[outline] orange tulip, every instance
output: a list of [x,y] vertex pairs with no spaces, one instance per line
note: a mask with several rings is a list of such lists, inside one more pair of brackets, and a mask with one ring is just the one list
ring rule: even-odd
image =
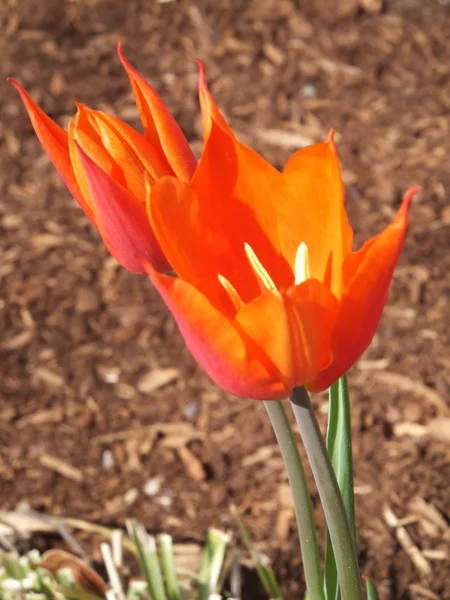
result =
[[119,44],[119,56],[129,77],[144,129],[143,136],[122,121],[107,114],[78,105],[78,111],[66,132],[43,112],[17,82],[12,80],[24,103],[38,138],[71,192],[88,217],[98,229],[108,249],[123,266],[136,273],[144,273],[143,259],[159,271],[167,271],[171,268],[155,236],[147,216],[146,205],[148,192],[159,178],[168,174],[186,182],[192,177],[197,163],[182,132],[161,99],[151,87],[133,68],[126,60]]
[[279,399],[288,395],[295,386],[305,385],[314,392],[324,390],[351,367],[368,346],[377,328],[406,233],[408,212],[416,187],[407,193],[397,216],[383,232],[371,239],[357,252],[352,251],[352,233],[344,208],[344,192],[340,168],[332,135],[324,142],[301,149],[290,158],[283,171],[279,172],[253,151],[238,142],[215,106],[201,71],[200,96],[204,120],[206,146],[191,183],[164,176],[152,189],[149,211],[153,229],[162,249],[179,277],[175,278],[157,272],[150,264],[147,271],[175,318],[192,355],[217,384],[230,393],[256,399]]

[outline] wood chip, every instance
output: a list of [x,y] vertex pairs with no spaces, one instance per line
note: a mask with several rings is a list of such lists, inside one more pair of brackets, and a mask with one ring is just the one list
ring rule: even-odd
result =
[[206,476],[203,466],[199,459],[186,447],[182,447],[177,450],[178,455],[182,462],[189,477],[195,481],[199,482],[203,482],[205,480]]
[[140,392],[144,394],[148,394],[178,379],[180,375],[180,371],[175,368],[157,368],[148,372],[139,379],[137,387]]
[[397,389],[404,392],[409,392],[419,397],[421,397],[435,407],[444,415],[450,414],[450,410],[441,396],[433,389],[419,381],[398,373],[385,371],[381,372],[374,372],[372,376],[374,380],[376,380],[390,387],[394,390]]
[[260,448],[253,454],[249,456],[244,458],[241,463],[242,467],[249,467],[254,465],[260,462],[263,462],[272,457],[273,453],[279,451],[277,445],[272,445],[266,446]]
[[55,575],[62,569],[69,568],[73,575],[78,588],[84,591],[97,596],[104,597],[108,589],[106,584],[96,572],[85,564],[77,557],[63,550],[58,549],[54,550],[50,550],[44,553],[40,562],[40,566]]
[[42,366],[35,369],[33,373],[35,377],[45,383],[55,387],[60,387],[64,385],[64,380],[62,376],[47,368]]
[[25,330],[11,338],[2,344],[1,343],[1,348],[8,350],[16,350],[22,348],[28,344],[32,340],[34,336],[34,330]]
[[286,131],[279,129],[269,129],[261,130],[257,129],[254,134],[254,136],[267,144],[289,149],[296,148],[302,148],[315,143],[312,139],[303,135]]
[[97,293],[93,289],[85,287],[80,287],[77,292],[75,303],[75,308],[76,312],[81,313],[87,313],[96,311],[100,305],[100,299]]
[[18,429],[22,429],[30,425],[34,425],[34,426],[47,423],[58,423],[62,420],[64,413],[61,408],[53,408],[39,411],[21,418],[16,424]]
[[423,576],[427,576],[431,574],[431,569],[430,565],[419,549],[414,543],[405,528],[405,527],[399,524],[399,520],[391,508],[385,507],[383,511],[383,515],[386,522],[390,528],[394,529],[397,539],[399,543],[410,558],[419,572]]
[[429,589],[424,587],[419,584],[411,584],[408,588],[412,595],[412,598],[416,599],[416,598],[432,600],[442,600],[441,597],[435,594]]
[[47,454],[43,454],[40,458],[41,465],[60,474],[61,475],[78,483],[80,483],[83,479],[83,472],[79,469],[73,466],[54,456]]

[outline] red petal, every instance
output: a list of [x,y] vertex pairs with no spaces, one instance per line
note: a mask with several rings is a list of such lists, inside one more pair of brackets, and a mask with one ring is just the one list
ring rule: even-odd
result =
[[333,334],[332,346],[334,359],[330,366],[322,372],[310,386],[313,391],[321,391],[328,387],[341,376],[346,373],[368,347],[377,329],[388,294],[391,281],[403,244],[406,233],[408,216],[412,197],[421,188],[415,187],[406,194],[401,207],[394,221],[381,233],[367,242],[358,252],[349,255],[345,266],[347,284],[343,293],[337,326]]
[[43,147],[70,191],[90,220],[95,224],[93,214],[84,197],[77,182],[71,162],[69,153],[67,133],[51,119],[35,104],[31,98],[15,79],[7,79],[14,85],[19,94],[26,108],[33,127]]
[[92,161],[90,157],[76,144],[82,166],[85,172],[87,182],[91,190],[95,215],[98,228],[109,251],[124,267],[136,273],[145,273],[143,262],[149,262],[157,269],[163,271],[170,271],[170,266],[162,252],[151,227],[146,212],[145,207],[138,204],[135,199],[126,189],[119,185]]
[[209,91],[206,80],[205,73],[205,66],[200,60],[196,60],[199,71],[198,91],[203,121],[203,128],[204,142],[206,143],[210,134],[213,121],[230,136],[235,137],[230,128],[221,114]]
[[118,49],[119,57],[129,77],[137,105],[145,132],[145,137],[161,152],[161,156],[165,158],[176,176],[182,180],[188,181],[192,176],[197,166],[197,162],[182,131],[160,97],[138,72],[134,69],[124,56],[120,43]]
[[249,349],[231,320],[219,311],[193,286],[179,278],[174,278],[157,273],[148,265],[148,273],[173,315],[189,349],[196,360],[216,384],[228,392],[240,396],[255,399],[280,399],[286,396],[288,392],[284,385],[280,382],[277,374],[262,364],[259,352]]

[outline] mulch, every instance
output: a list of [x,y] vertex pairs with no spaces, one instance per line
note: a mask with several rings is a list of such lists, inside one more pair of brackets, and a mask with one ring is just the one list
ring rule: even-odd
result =
[[[347,190],[347,206],[358,244],[382,229],[395,213],[404,191],[413,184],[423,185],[423,192],[414,200],[409,233],[380,328],[369,350],[351,373],[358,527],[361,569],[377,581],[381,597],[394,600],[420,598],[450,600],[450,428],[448,400],[450,387],[449,330],[450,317],[449,190],[450,8],[447,2],[410,0],[282,0],[114,1],[110,0],[3,0],[0,6],[1,39],[0,206],[0,509],[30,508],[54,516],[74,517],[114,526],[135,515],[151,532],[169,531],[178,542],[201,542],[209,525],[234,530],[229,505],[235,503],[253,536],[270,556],[288,599],[297,597],[302,586],[294,519],[281,458],[261,404],[228,397],[214,386],[189,356],[172,320],[147,279],[125,272],[110,256],[44,156],[15,93],[3,80],[7,75],[16,77],[51,116],[64,125],[73,113],[75,100],[109,112],[140,127],[126,76],[115,53],[117,42],[123,39],[127,56],[163,96],[197,153],[201,150],[195,57],[203,59],[214,96],[240,138],[280,167],[298,146],[324,139],[334,127]],[[323,424],[326,418],[326,396],[314,398]],[[319,521],[324,523],[314,494]]]

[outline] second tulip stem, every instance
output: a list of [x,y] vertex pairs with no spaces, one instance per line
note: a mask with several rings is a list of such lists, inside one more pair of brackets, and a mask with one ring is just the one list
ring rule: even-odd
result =
[[362,590],[354,539],[336,478],[307,390],[303,387],[298,387],[293,390],[291,398],[291,403],[295,417],[312,470],[324,511],[335,557],[338,577],[342,600],[362,600]]
[[316,532],[312,509],[312,505],[302,462],[289,420],[280,401],[266,401],[264,404],[270,419],[276,437],[278,442],[286,469],[291,489],[298,528],[302,558],[308,596],[309,600],[324,600],[323,581]]

